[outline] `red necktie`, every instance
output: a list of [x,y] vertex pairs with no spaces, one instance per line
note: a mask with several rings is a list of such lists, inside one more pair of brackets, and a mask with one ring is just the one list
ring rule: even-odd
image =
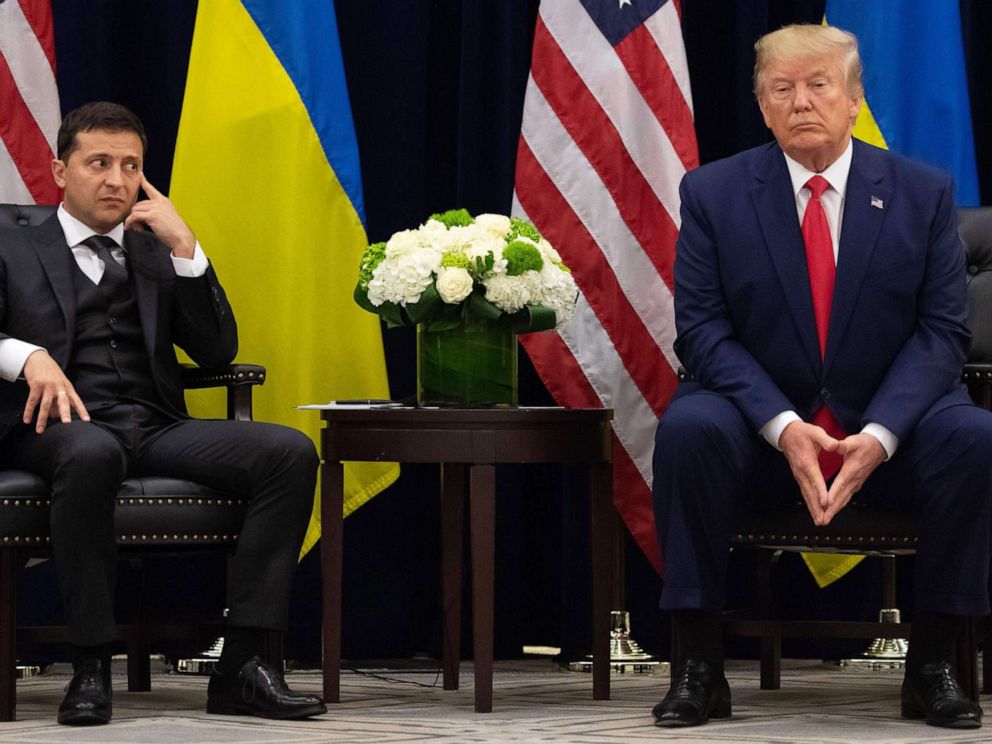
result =
[[[821,356],[825,353],[836,271],[836,266],[829,227],[820,198],[830,184],[820,175],[811,178],[805,186],[811,194],[802,222],[802,231],[805,247],[815,320]],[[847,435],[826,405],[822,405],[813,416],[812,423],[821,427],[831,436],[841,440]],[[825,480],[829,480],[840,468],[844,458],[836,453],[821,451],[819,455],[819,464]]]

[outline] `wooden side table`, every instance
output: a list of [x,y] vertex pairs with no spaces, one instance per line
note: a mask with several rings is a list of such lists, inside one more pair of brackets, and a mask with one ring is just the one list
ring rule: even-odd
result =
[[323,689],[327,702],[340,701],[341,624],[343,541],[343,461],[387,461],[441,464],[441,586],[445,616],[442,662],[444,689],[457,689],[460,641],[460,593],[464,496],[467,484],[469,491],[474,653],[475,711],[492,711],[494,561],[495,465],[505,463],[571,463],[584,466],[589,483],[593,594],[593,699],[609,699],[609,630],[615,514],[612,503],[612,409],[544,408],[437,409],[409,408],[330,409],[321,411],[325,426],[321,435],[322,485]]

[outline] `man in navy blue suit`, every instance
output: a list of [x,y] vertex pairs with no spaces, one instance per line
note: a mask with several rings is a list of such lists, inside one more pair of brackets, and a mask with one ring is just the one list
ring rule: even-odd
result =
[[785,27],[756,42],[755,93],[764,118],[776,141],[687,173],[681,186],[682,223],[675,264],[676,352],[693,379],[681,383],[657,430],[654,460],[654,508],[666,571],[660,607],[670,611],[686,657],[669,691],[653,712],[659,726],[694,726],[732,713],[719,627],[731,533],[741,509],[775,509],[775,498],[804,500],[814,525],[827,525],[852,497],[912,510],[919,522],[913,631],[902,694],[902,715],[943,727],[980,727],[982,710],[960,690],[951,662],[957,616],[987,614],[992,471],[992,416],[972,404],[959,378],[968,347],[964,251],[956,230],[953,183],[947,174],[851,139],[852,128],[862,104],[861,64],[854,35],[831,27],[806,25]]

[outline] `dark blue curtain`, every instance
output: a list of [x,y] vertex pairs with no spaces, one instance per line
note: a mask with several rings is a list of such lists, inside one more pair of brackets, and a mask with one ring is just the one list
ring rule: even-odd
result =
[[[361,158],[369,239],[380,240],[440,209],[463,206],[472,211],[509,211],[516,146],[538,0],[337,0],[337,15]],[[53,0],[59,84],[64,112],[91,99],[114,99],[134,109],[145,120],[151,143],[145,170],[153,184],[167,190],[196,10],[195,0]],[[438,654],[441,627],[437,575],[437,474],[434,468],[408,466],[400,482],[346,520],[344,653],[349,658],[392,658]],[[496,656],[517,656],[524,643],[564,645],[572,655],[583,652],[588,634],[586,508],[570,473],[551,467],[499,471]],[[684,26],[701,156],[703,163],[769,139],[749,91],[754,39],[769,30],[794,21],[820,21],[823,0],[683,0]],[[982,0],[961,0],[983,204],[992,204],[992,55],[986,42],[992,31],[992,6]],[[879,604],[876,568],[860,568],[837,586],[819,592],[797,561],[787,561],[783,573],[800,611],[826,617],[837,614],[870,617]],[[626,588],[638,640],[651,651],[666,651],[666,628],[655,607],[661,583],[635,548],[628,545]],[[314,552],[303,562],[296,581],[289,654],[308,662],[319,659],[319,577]],[[164,606],[219,607],[222,570],[210,568],[191,586],[189,567],[162,560],[148,575]],[[384,335],[393,397],[414,393],[414,339],[408,330],[389,330]],[[34,622],[51,622],[57,611],[49,599],[54,591],[47,571],[32,568],[33,596],[22,599],[23,615]],[[549,396],[522,356],[521,402],[532,404],[550,403]],[[749,560],[743,555],[732,560],[732,596],[744,602],[749,594]],[[834,654],[837,649],[802,646],[785,653]],[[134,590],[125,574],[122,594]],[[466,650],[470,649],[466,610]]]

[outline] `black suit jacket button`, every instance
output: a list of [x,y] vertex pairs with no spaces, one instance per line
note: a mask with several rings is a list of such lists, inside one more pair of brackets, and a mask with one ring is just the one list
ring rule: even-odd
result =
[[820,391],[820,396],[822,400],[827,401],[831,396],[831,392],[826,388],[822,388]]
[[111,348],[116,349],[118,344],[116,339],[112,339],[109,343],[109,344]]

